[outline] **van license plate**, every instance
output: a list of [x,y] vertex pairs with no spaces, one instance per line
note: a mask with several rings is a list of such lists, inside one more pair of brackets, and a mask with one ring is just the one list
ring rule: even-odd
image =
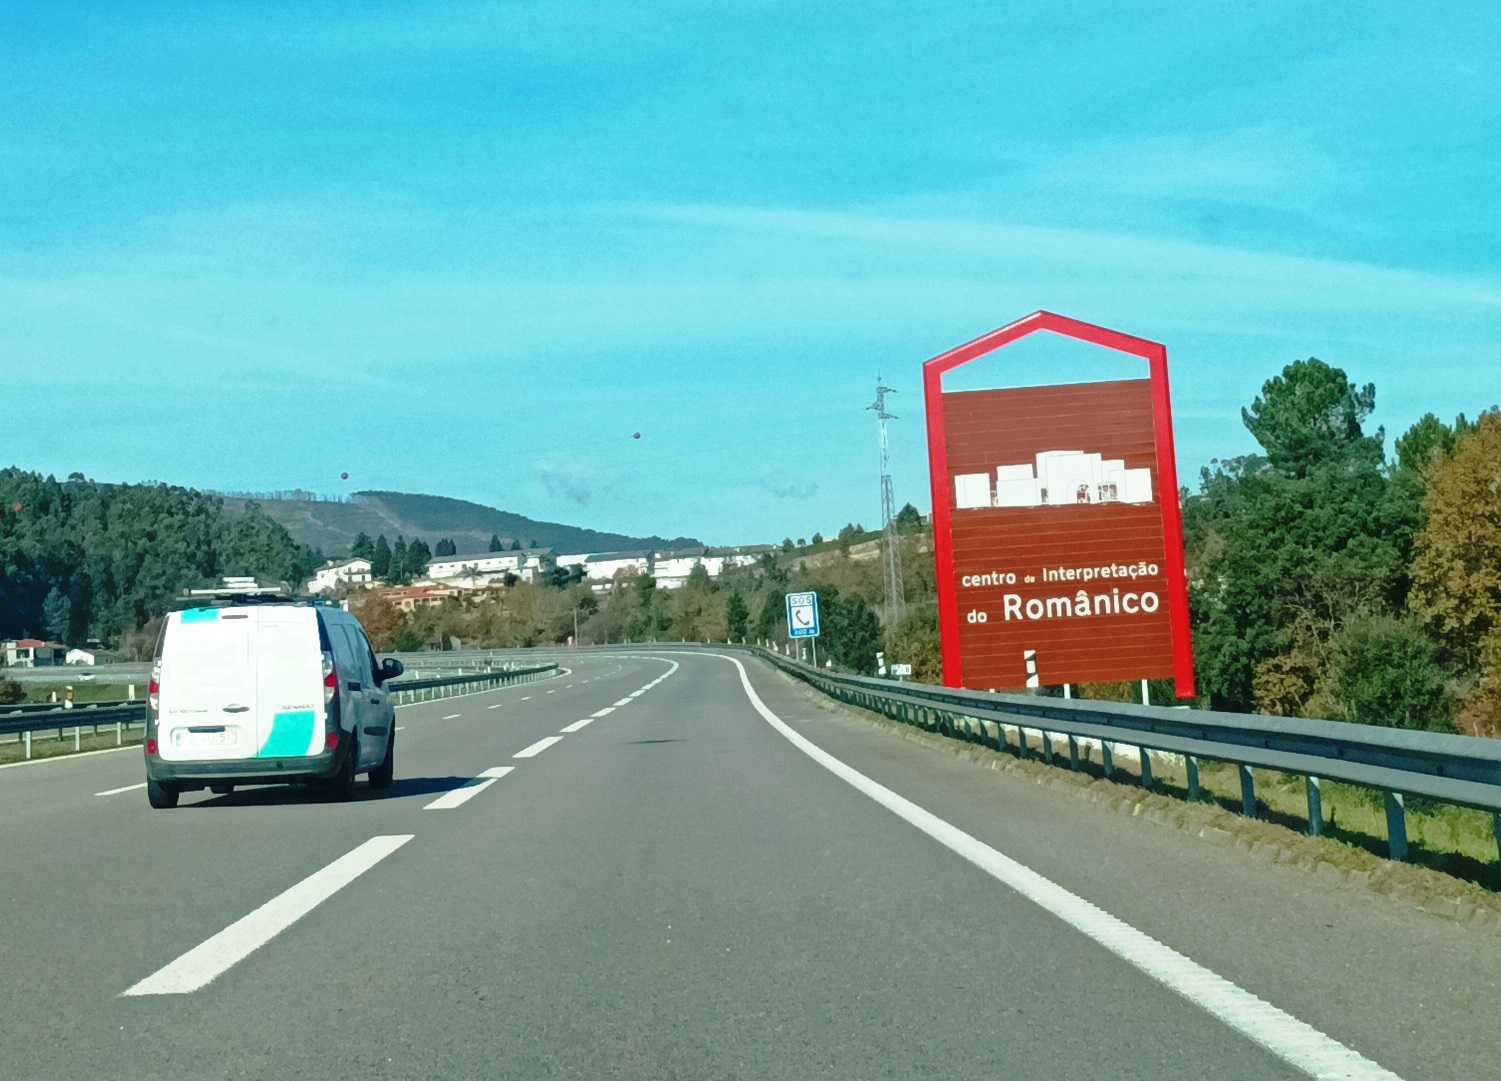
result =
[[222,731],[216,732],[189,732],[190,746],[203,747],[225,746],[227,733]]

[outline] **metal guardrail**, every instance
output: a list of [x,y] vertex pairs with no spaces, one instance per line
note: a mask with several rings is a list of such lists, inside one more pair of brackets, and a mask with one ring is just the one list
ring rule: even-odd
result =
[[[45,709],[11,718],[0,714],[0,736],[16,735],[22,737],[25,758],[31,758],[31,733],[56,731],[59,739],[72,729],[75,751],[81,750],[81,730],[88,726],[97,735],[101,726],[115,726],[116,746],[122,745],[125,733],[131,728],[145,726],[145,702],[76,707],[65,709],[45,704]],[[555,662],[522,668],[497,668],[486,671],[446,676],[391,681],[387,687],[398,705],[449,697],[475,690],[531,682],[548,677],[559,669]]]
[[[1154,788],[1150,752],[1180,755],[1186,763],[1189,800],[1202,800],[1198,766],[1205,760],[1238,767],[1244,815],[1256,816],[1255,768],[1304,776],[1310,834],[1323,833],[1322,781],[1333,780],[1379,790],[1384,795],[1390,857],[1407,858],[1406,797],[1417,796],[1490,812],[1501,847],[1501,740],[1315,720],[979,692],[847,675],[814,668],[760,647],[755,652],[788,673],[845,702],[882,713],[895,720],[978,742],[1025,757],[1030,753],[1026,732],[1040,732],[1045,760],[1054,761],[1053,736],[1066,737],[1070,769],[1079,769],[1079,739],[1100,741],[1105,776],[1113,775],[1112,743],[1135,747],[1140,756],[1142,786]],[[1015,747],[1006,728],[1016,729]]]
[[35,703],[23,703],[0,705],[0,720],[13,719],[19,715],[56,711],[60,709],[87,710],[125,706],[140,703],[140,699],[120,699],[115,700],[81,703],[76,703],[70,707],[65,707],[60,703],[55,702]]

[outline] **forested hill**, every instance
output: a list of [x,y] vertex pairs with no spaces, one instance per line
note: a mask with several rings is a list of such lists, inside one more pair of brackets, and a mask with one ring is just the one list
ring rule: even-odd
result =
[[[348,502],[313,499],[255,499],[264,512],[287,528],[293,537],[332,556],[346,553],[359,534],[423,540],[432,546],[445,537],[453,540],[459,552],[485,551],[493,534],[506,542],[517,541],[523,546],[549,546],[560,552],[596,552],[658,547],[688,547],[702,543],[690,537],[634,536],[530,519],[522,515],[463,500],[439,496],[385,491],[360,491]],[[225,508],[232,511],[242,508],[248,500],[224,496]]]
[[318,564],[318,556],[310,547],[297,543],[281,525],[255,508],[227,515],[219,498],[196,490],[162,484],[109,484],[92,482],[75,473],[66,482],[14,468],[0,469],[0,638],[28,635],[75,643],[91,636],[113,641],[167,610],[183,588],[214,584],[223,575],[248,574],[271,580],[301,581]]

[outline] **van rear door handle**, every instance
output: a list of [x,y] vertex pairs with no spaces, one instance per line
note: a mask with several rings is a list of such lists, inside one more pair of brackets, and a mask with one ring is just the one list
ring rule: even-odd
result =
[[247,712],[250,707],[243,705],[231,704],[223,707],[222,711],[228,713],[240,713]]
[[361,683],[357,681],[346,681],[346,689],[352,691],[358,692],[363,690],[363,687]]

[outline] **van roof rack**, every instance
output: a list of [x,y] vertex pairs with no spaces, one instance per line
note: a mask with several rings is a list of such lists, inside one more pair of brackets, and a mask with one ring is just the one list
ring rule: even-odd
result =
[[255,604],[281,604],[328,605],[327,598],[294,592],[286,582],[260,584],[255,578],[246,576],[227,576],[222,579],[222,586],[182,590],[183,607],[202,607]]

